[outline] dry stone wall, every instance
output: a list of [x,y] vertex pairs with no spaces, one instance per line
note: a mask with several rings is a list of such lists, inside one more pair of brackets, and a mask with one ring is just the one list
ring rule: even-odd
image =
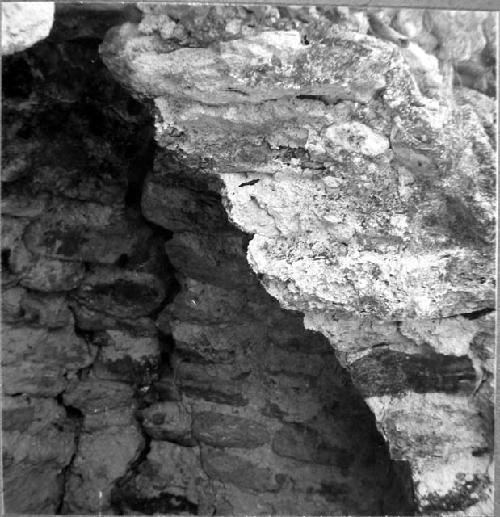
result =
[[[254,514],[407,515],[416,513],[491,514],[494,329],[494,107],[494,29],[487,15],[438,14],[432,24],[427,12],[383,10],[368,13],[340,8],[253,8],[139,4],[135,6],[58,6],[49,38],[3,59],[2,260],[3,466],[6,511],[15,513],[80,514]],[[451,50],[457,37],[464,48],[458,59]],[[464,80],[475,65],[482,79]]]
[[[412,506],[411,490],[404,486],[370,412],[339,365],[325,337],[304,329],[300,315],[284,311],[263,289],[244,258],[248,237],[229,223],[220,199],[201,179],[186,181],[175,157],[156,151],[155,170],[147,179],[161,184],[161,204],[142,207],[152,223],[161,223],[168,231],[147,223],[138,210],[143,179],[152,168],[152,119],[111,77],[96,55],[101,27],[96,28],[92,38],[68,30],[68,17],[60,16],[50,39],[4,62],[4,140],[3,257],[4,470],[7,511],[56,514],[186,512],[194,514],[285,513],[397,513]],[[174,281],[170,261],[177,271]]]
[[133,199],[141,169],[150,163],[151,119],[142,106],[132,99],[113,79],[97,57],[99,38],[73,38],[62,19],[57,19],[50,37],[28,50],[3,59],[2,278],[3,458],[5,508],[7,512],[41,514],[94,513],[110,510],[109,499],[114,482],[127,472],[144,447],[144,438],[135,417],[141,387],[150,383],[160,363],[160,345],[152,314],[165,303],[174,285],[163,250],[164,237],[145,223]]
[[[166,511],[172,493],[188,508],[198,507],[198,512],[234,515],[253,513],[272,514],[335,514],[406,513],[412,509],[411,489],[404,485],[404,465],[390,463],[383,439],[376,431],[372,415],[338,363],[328,342],[321,334],[304,330],[301,314],[285,311],[267,294],[246,262],[245,253],[248,237],[229,224],[219,196],[212,192],[204,177],[195,173],[187,177],[177,158],[171,154],[158,151],[154,170],[146,179],[147,187],[156,191],[158,202],[150,205],[144,200],[143,209],[154,223],[160,223],[174,232],[174,237],[165,244],[180,283],[180,293],[158,316],[158,327],[165,334],[171,332],[175,345],[168,368],[162,374],[158,384],[160,401],[143,410],[140,417],[147,435],[151,438],[150,451],[136,473],[120,484],[116,497],[128,511],[139,510],[147,504],[161,512]],[[166,466],[173,455],[176,466]]]
[[52,27],[55,7],[53,2],[7,2],[2,4],[2,54],[11,54],[25,49],[33,45],[38,41],[47,37]]
[[[100,51],[109,69],[138,96],[154,100],[157,144],[181,161],[185,177],[205,176],[210,189],[220,195],[229,220],[251,235],[246,259],[267,291],[280,302],[281,307],[305,313],[305,326],[328,337],[376,416],[394,458],[410,461],[419,511],[491,511],[491,405],[483,403],[491,394],[494,306],[495,151],[485,119],[475,105],[490,103],[487,112],[494,112],[492,100],[477,92],[462,90],[455,102],[451,82],[463,84],[453,45],[460,39],[460,59],[474,61],[487,77],[490,63],[487,42],[492,40],[486,15],[439,14],[430,29],[427,13],[416,13],[406,19],[391,11],[369,13],[315,9],[173,8],[168,6],[140,6],[145,15],[140,24],[128,24],[110,31]],[[142,194],[144,215],[167,228],[172,225],[164,211],[155,215],[167,195],[162,184],[151,175]],[[217,226],[217,210],[212,209],[201,225]],[[489,351],[480,360],[474,346],[477,338]],[[477,100],[469,106],[463,100],[463,91]]]

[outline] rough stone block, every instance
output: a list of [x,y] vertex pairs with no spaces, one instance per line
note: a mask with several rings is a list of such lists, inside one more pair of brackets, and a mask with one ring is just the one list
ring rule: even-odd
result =
[[119,330],[108,330],[94,335],[93,342],[100,347],[98,358],[94,366],[94,372],[101,378],[147,385],[156,377],[160,360],[160,348],[158,338],[154,336],[143,336],[138,332]]
[[[221,233],[208,233],[178,232],[164,245],[170,260],[175,268],[183,271],[184,275],[197,280],[210,283],[225,288],[237,287],[243,284],[251,284],[256,282],[256,278],[248,275],[249,268],[245,256],[245,240],[243,236],[233,232]],[[225,264],[224,268],[220,267],[221,262]]]
[[65,410],[52,399],[34,398],[23,396],[3,397],[2,419],[3,475],[4,511],[17,514],[38,513],[55,514],[63,494],[61,479],[62,470],[69,464],[74,452],[74,430],[67,426]]
[[75,372],[91,364],[93,359],[93,352],[83,340],[75,334],[73,329],[69,327],[55,330],[49,330],[45,328],[39,328],[9,325],[4,322],[2,330],[2,340],[3,388],[6,393],[25,393],[40,396],[54,396],[62,392],[67,384],[66,374]]
[[159,403],[153,404],[141,411],[139,416],[142,426],[147,434],[155,440],[162,440],[174,442],[187,446],[195,445],[191,430],[191,412],[188,406],[180,402],[166,401]]
[[9,54],[20,51],[34,44],[38,41],[47,37],[52,27],[54,16],[54,2],[10,2],[2,5],[2,53]]
[[476,504],[484,504],[486,508],[491,501],[491,477],[487,431],[477,410],[468,396],[439,393],[409,393],[395,397],[390,395],[368,398],[367,402],[377,418],[378,424],[389,444],[392,457],[409,461],[412,469],[420,511],[440,511],[476,508]]
[[194,415],[193,420],[193,436],[199,441],[212,446],[219,447],[255,448],[264,444],[270,441],[270,436],[265,426],[249,419],[227,414],[211,412],[202,412]]
[[335,466],[344,473],[348,472],[354,460],[354,456],[353,452],[330,442],[327,437],[322,436],[318,431],[303,424],[287,424],[275,433],[272,444],[272,448],[275,453],[279,455],[293,458],[297,460]]
[[241,457],[208,447],[203,447],[201,456],[203,468],[207,475],[227,484],[232,484],[244,489],[249,489],[258,492],[266,492],[278,490],[279,486],[272,471],[268,468],[260,467]]
[[198,447],[186,447],[162,441],[152,441],[150,451],[145,462],[140,467],[137,474],[123,487],[117,490],[116,494],[123,501],[125,506],[135,511],[148,508],[171,512],[186,511],[190,513],[196,513],[198,508],[212,511],[210,500],[212,499],[210,483],[200,465],[200,452]]
[[127,384],[113,381],[103,380],[93,377],[88,377],[87,379],[80,381],[76,379],[72,381],[63,395],[64,403],[77,408],[85,414],[105,412],[109,409],[113,409],[124,406],[125,407],[134,405],[134,391],[132,387]]
[[111,492],[116,481],[126,474],[132,463],[138,456],[144,445],[144,440],[136,425],[109,427],[90,433],[83,433],[79,439],[78,450],[67,479],[63,509],[64,513],[78,513],[83,514],[105,512],[110,511],[110,502]]
[[92,310],[98,310],[112,317],[125,319],[138,317],[147,315],[160,306],[165,296],[165,289],[159,278],[151,274],[131,271],[127,271],[99,269],[94,273],[86,276],[85,280],[76,293],[75,298],[78,302]]
[[66,298],[57,294],[42,295],[28,291],[21,301],[21,307],[23,311],[23,320],[31,323],[35,323],[50,329],[64,327],[74,323],[72,314],[68,306]]

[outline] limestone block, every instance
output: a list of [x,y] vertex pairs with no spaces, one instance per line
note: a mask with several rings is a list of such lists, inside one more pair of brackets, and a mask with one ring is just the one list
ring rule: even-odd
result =
[[38,41],[47,37],[52,27],[55,7],[53,2],[7,2],[2,5],[2,51],[5,55],[20,51],[35,44]]

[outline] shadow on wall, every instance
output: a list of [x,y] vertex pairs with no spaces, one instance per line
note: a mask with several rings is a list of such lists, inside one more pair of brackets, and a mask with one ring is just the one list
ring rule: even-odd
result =
[[[143,210],[150,220],[174,231],[165,247],[182,288],[176,298],[159,316],[157,324],[162,333],[172,332],[174,345],[169,356],[170,369],[165,369],[157,385],[158,402],[142,411],[142,424],[151,439],[151,451],[135,471],[120,482],[113,499],[119,511],[170,511],[173,496],[188,503],[196,503],[201,514],[215,508],[216,514],[254,513],[258,509],[265,513],[408,514],[414,513],[411,476],[405,462],[391,462],[384,440],[376,429],[374,417],[352,384],[347,372],[341,368],[327,339],[319,333],[304,330],[302,314],[280,309],[277,301],[267,293],[246,261],[246,248],[250,238],[230,224],[215,185],[211,184],[181,157],[158,150],[154,170],[146,179],[147,194],[143,195]],[[181,477],[185,491],[178,492],[179,481],[167,481],[173,474],[154,454],[167,458],[165,449],[184,462],[187,453],[193,466],[189,473]],[[191,477],[199,480],[200,486],[190,493]],[[155,489],[151,488],[158,479],[166,480]]]

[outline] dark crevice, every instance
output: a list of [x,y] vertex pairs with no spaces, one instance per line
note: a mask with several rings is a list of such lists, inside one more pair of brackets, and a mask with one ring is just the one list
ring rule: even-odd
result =
[[110,502],[113,510],[117,515],[124,515],[124,502],[129,494],[129,488],[128,488],[130,480],[136,476],[142,464],[146,461],[151,449],[151,439],[143,430],[142,432],[144,442],[144,446],[135,461],[131,464],[127,473],[116,481],[112,490]]
[[140,206],[144,181],[148,171],[152,170],[156,146],[154,138],[153,130],[149,131],[145,130],[146,135],[143,143],[135,155],[130,165],[128,179],[128,184],[125,196],[125,202],[126,206],[133,207],[140,210]]
[[166,289],[166,295],[162,302],[152,311],[147,315],[151,319],[155,320],[164,309],[170,304],[171,304],[180,291],[181,288],[179,283],[173,275],[174,273],[171,272],[172,277],[168,283],[168,289]]
[[116,266],[120,268],[126,268],[127,264],[128,264],[130,259],[129,255],[124,253],[125,254],[121,254],[115,263]]
[[150,228],[154,231],[156,235],[160,236],[166,242],[172,238],[174,234],[175,233],[171,231],[159,225],[158,225],[144,217],[144,220]]
[[487,308],[468,313],[463,313],[462,316],[469,320],[475,320],[487,315],[495,311],[495,309],[493,308]]
[[182,399],[180,390],[175,381],[175,373],[172,361],[172,356],[175,350],[175,341],[172,335],[162,333],[160,330],[158,335],[160,346],[160,355],[158,373],[158,378],[151,386],[151,398],[155,401],[178,401]]
[[301,100],[315,100],[319,101],[328,106],[333,106],[338,104],[342,102],[344,99],[334,99],[324,95],[316,94],[300,94],[295,96],[296,99]]
[[67,421],[63,424],[63,428],[72,431],[74,434],[74,452],[68,464],[64,467],[59,476],[62,489],[61,497],[56,509],[55,515],[62,515],[64,511],[64,507],[66,491],[66,484],[79,449],[79,442],[83,426],[84,416],[82,412],[77,408],[65,403],[63,397],[62,393],[56,396],[57,403],[65,409]]
[[254,179],[247,182],[244,182],[239,185],[239,187],[250,186],[255,184],[259,182],[261,180],[257,179]]
[[10,99],[27,99],[31,95],[33,84],[33,78],[31,69],[29,65],[21,55],[16,55],[3,60],[2,61],[3,75],[8,74],[10,79],[7,81],[2,81],[2,97]]
[[11,250],[9,249],[2,249],[1,254],[1,263],[2,271],[8,272],[10,268],[10,260]]
[[170,371],[172,367],[170,358],[175,348],[175,341],[172,335],[168,334],[163,334],[160,330],[158,336],[160,344],[160,375],[165,371]]

